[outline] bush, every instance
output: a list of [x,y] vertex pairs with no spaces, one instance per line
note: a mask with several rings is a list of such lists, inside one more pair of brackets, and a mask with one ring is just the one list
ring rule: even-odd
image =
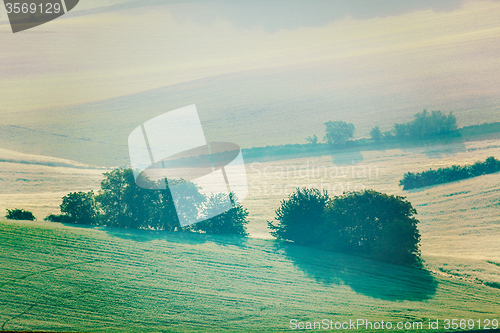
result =
[[[209,234],[230,234],[247,236],[246,228],[248,211],[239,204],[223,213],[198,223],[192,225],[189,229],[195,231],[200,231]],[[219,212],[225,205],[227,195],[220,194],[214,195],[208,198],[202,213],[206,216],[213,215],[211,212]],[[233,203],[236,199],[236,197],[231,192],[229,200]]]
[[6,219],[17,220],[27,220],[32,221],[36,220],[35,216],[30,211],[26,211],[23,209],[13,209],[11,210],[7,209]]
[[[152,181],[141,172],[136,182],[132,169],[119,169],[104,173],[104,178],[101,182],[101,188],[96,196],[93,192],[74,192],[65,196],[61,205],[62,215],[50,215],[46,217],[46,221],[102,225],[122,228],[175,231],[199,231],[214,234],[230,234],[247,235],[245,226],[248,213],[240,204],[222,214],[184,229],[180,226],[179,216],[184,220],[191,220],[207,214],[221,204],[222,197],[214,196],[207,199],[205,195],[201,194],[198,187],[193,183],[182,180],[171,180],[161,179],[157,181]],[[181,186],[176,189],[180,192],[180,199],[175,203],[168,186]],[[137,183],[143,185],[138,187]],[[179,212],[176,208],[180,208]]]
[[326,190],[322,193],[317,189],[297,188],[295,192],[289,195],[286,200],[281,201],[281,205],[276,211],[275,221],[279,222],[276,226],[272,222],[268,222],[268,226],[270,230],[271,235],[280,240],[292,241],[298,244],[308,245],[317,243],[318,238],[316,233],[317,227],[323,223],[323,214],[328,200],[328,196]]
[[61,212],[66,214],[65,222],[81,224],[85,224],[89,225],[96,224],[95,219],[97,212],[94,196],[93,192],[91,191],[87,193],[81,192],[77,192],[71,193],[63,197],[60,207]]
[[402,124],[394,124],[395,137],[400,140],[413,139],[425,139],[441,135],[449,134],[457,130],[456,117],[451,112],[446,116],[440,111],[433,111],[429,114],[425,109],[423,112],[415,114],[414,118],[412,121]]
[[375,126],[370,132],[371,139],[375,141],[380,141],[383,137],[383,136],[380,130],[379,126]]
[[278,224],[268,223],[272,235],[281,240],[292,241],[298,244],[315,246],[325,250],[341,252],[362,256],[375,260],[404,265],[420,264],[420,254],[418,249],[420,237],[417,227],[418,220],[414,218],[416,211],[404,197],[392,196],[371,190],[360,192],[350,192],[338,197],[328,198],[326,192],[322,193],[317,189],[309,189],[303,188],[290,195],[287,200],[283,200],[280,207],[276,212]]
[[46,221],[50,222],[69,223],[74,223],[70,216],[63,214],[59,215],[53,214],[49,214],[43,219]]
[[421,173],[413,173],[409,172],[404,175],[403,179],[400,180],[399,185],[403,186],[403,190],[407,190],[456,181],[488,174],[495,173],[500,171],[500,161],[491,156],[487,158],[484,162],[479,162],[479,161],[472,165],[460,166],[454,165],[450,167],[434,170],[430,169]]
[[365,256],[371,259],[397,264],[409,265],[420,263],[419,243],[420,237],[417,227],[418,221],[414,216],[417,212],[404,197],[389,195],[370,190],[360,192],[351,192],[331,199],[326,208],[324,217],[325,223],[320,227],[319,234],[321,239],[320,246],[324,249]]

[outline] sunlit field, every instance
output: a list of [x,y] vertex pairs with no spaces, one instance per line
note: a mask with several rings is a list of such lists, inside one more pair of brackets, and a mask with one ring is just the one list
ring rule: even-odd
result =
[[[361,319],[374,322],[421,323],[427,329],[429,321],[439,319],[442,332],[445,318],[473,318],[482,322],[499,316],[500,289],[493,288],[419,270],[374,262],[354,257],[256,239],[140,231],[130,231],[108,228],[84,228],[44,222],[2,222],[0,228],[2,239],[0,246],[0,324],[2,329],[110,332],[161,332],[223,331],[244,332],[285,331],[290,329],[290,320],[309,321],[331,320],[335,323]],[[357,331],[374,331],[361,326]]]
[[95,168],[72,161],[37,155],[24,154],[5,149],[0,149],[0,185],[1,189],[0,196],[0,205],[1,215],[4,216],[6,209],[18,208],[22,207],[33,212],[40,221],[50,213],[57,213],[63,196],[71,192],[97,190],[102,179],[102,174],[106,169]]

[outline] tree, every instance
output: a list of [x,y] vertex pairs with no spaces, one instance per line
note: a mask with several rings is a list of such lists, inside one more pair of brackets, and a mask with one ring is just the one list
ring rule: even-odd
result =
[[344,121],[329,121],[325,123],[326,129],[325,139],[328,144],[341,145],[345,143],[348,139],[353,138],[355,127],[352,123],[348,123]]
[[[161,191],[161,195],[165,198],[169,198],[162,207],[172,207],[176,217],[179,216],[185,221],[197,219],[200,214],[203,215],[203,211],[207,198],[206,196],[200,193],[200,188],[191,182],[181,179],[179,180],[168,180],[167,191]],[[174,199],[171,199],[171,196],[169,188],[171,186],[176,186],[176,192],[177,194],[174,206]],[[166,222],[170,215],[164,215],[163,220]]]
[[408,128],[407,124],[401,124],[395,123],[397,124],[394,124],[394,133],[395,138],[399,140],[403,140],[407,139],[408,135]]
[[419,247],[420,235],[417,228],[418,221],[414,216],[417,212],[404,197],[389,195],[370,190],[359,192],[349,192],[337,197],[329,198],[326,192],[320,193],[319,189],[309,189],[303,188],[290,195],[288,199],[282,201],[276,213],[277,226],[268,221],[268,226],[271,230],[271,235],[281,240],[292,241],[298,244],[314,246],[327,250],[347,253],[361,256],[380,261],[403,265],[421,265]]
[[440,111],[433,111],[430,113],[423,109],[423,112],[415,114],[413,120],[409,122],[401,124],[394,124],[395,137],[400,140],[411,139],[424,139],[452,133],[457,130],[456,119],[451,111],[447,116]]
[[483,164],[483,169],[485,169],[484,173],[489,174],[494,173],[500,171],[500,160],[495,159],[493,156],[489,156]]
[[66,219],[66,222],[91,225],[96,224],[95,218],[97,214],[97,210],[93,190],[87,193],[83,192],[76,192],[70,193],[62,198],[62,203],[60,207],[61,212],[67,215],[70,219]]
[[144,188],[137,187],[132,169],[116,169],[110,172],[104,173],[104,178],[101,182],[101,188],[96,196],[96,200],[102,213],[100,219],[102,224],[114,227],[133,228],[140,228],[147,219],[145,212],[147,203],[145,200],[146,193]]
[[[162,197],[159,197],[159,190],[155,190],[156,184],[148,178],[142,172],[139,176],[138,182],[145,187],[139,187],[136,183],[132,169],[116,169],[110,172],[104,173],[105,178],[101,182],[101,188],[98,193],[96,200],[102,213],[100,218],[101,223],[109,226],[136,229],[143,228],[147,228],[152,225],[161,230],[160,220],[161,222],[162,212],[159,206],[164,201]],[[176,214],[172,218],[177,219]],[[176,221],[175,225],[178,226],[178,221]]]
[[[180,221],[192,221],[209,214],[220,207],[223,198],[219,196],[206,197],[194,183],[180,179],[151,181],[143,172],[135,179],[133,170],[120,168],[104,174],[104,178],[101,182],[101,188],[96,196],[91,192],[87,193],[81,192],[71,193],[64,197],[61,206],[62,215],[51,214],[46,217],[46,221],[94,224],[124,228],[175,231],[192,230],[215,234],[232,234],[247,235],[245,226],[248,213],[241,205],[237,205],[224,213],[199,223],[192,227],[182,228]],[[174,199],[170,190],[174,185],[176,194]],[[236,198],[231,193],[230,200],[234,202]]]
[[318,142],[318,138],[315,134],[313,137],[309,136],[306,139],[307,142],[311,144],[316,145]]
[[[201,231],[208,234],[230,234],[247,236],[246,225],[249,221],[247,219],[249,212],[239,204],[223,213],[192,225],[189,229],[196,231]],[[215,213],[217,213],[224,209],[227,198],[227,195],[221,194],[213,195],[208,198],[202,214],[206,216],[211,216]],[[233,204],[235,202],[236,198],[234,194],[230,192],[229,199]]]
[[382,134],[379,128],[379,126],[375,126],[370,132],[371,139],[375,141],[380,141],[382,138]]
[[29,211],[27,211],[23,209],[7,209],[6,219],[17,220],[27,220],[32,221],[36,220],[35,216]]
[[319,242],[324,249],[360,255],[373,259],[386,262],[405,265],[420,264],[420,256],[419,247],[420,235],[417,227],[418,221],[414,216],[417,212],[404,197],[389,195],[370,190],[360,192],[350,192],[338,197],[331,198],[325,210],[324,222],[319,231],[320,238]]
[[394,139],[394,133],[391,131],[384,131],[386,132],[382,133],[382,140],[390,140]]
[[[180,211],[187,220],[191,216],[197,216],[200,208],[206,200],[205,196],[201,194],[195,184],[181,180],[170,180],[160,179],[156,183],[142,173],[138,177],[137,181],[144,187],[137,186],[132,169],[116,169],[103,175],[106,176],[101,183],[101,189],[95,198],[102,213],[100,217],[101,223],[109,226],[138,229],[149,229],[173,231],[181,229],[176,208],[181,208]],[[175,203],[168,186],[182,185],[177,189],[182,195],[182,199]],[[166,189],[158,189],[166,186]],[[161,182],[163,186],[159,186]]]
[[276,215],[275,219],[278,223],[276,225],[268,221],[268,227],[271,231],[270,234],[280,240],[285,240],[292,241],[298,244],[313,244],[317,242],[317,227],[323,223],[323,213],[328,200],[328,195],[326,191],[321,192],[317,189],[297,188],[295,192],[289,195],[287,199],[281,201],[281,205],[276,211]]

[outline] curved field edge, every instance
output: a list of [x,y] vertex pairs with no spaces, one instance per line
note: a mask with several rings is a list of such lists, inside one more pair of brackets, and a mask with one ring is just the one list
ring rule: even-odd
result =
[[263,240],[232,237],[122,230],[107,228],[82,228],[47,222],[0,221],[0,327],[5,330],[81,331],[89,332],[216,331],[252,332],[289,330],[291,318],[303,321],[364,319],[391,321],[423,321],[450,318],[498,318],[500,310],[500,290],[433,274],[426,271],[373,262],[359,258]]

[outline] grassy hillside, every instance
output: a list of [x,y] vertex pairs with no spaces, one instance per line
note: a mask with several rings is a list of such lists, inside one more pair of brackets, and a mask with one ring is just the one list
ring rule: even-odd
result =
[[134,232],[112,229],[77,228],[58,224],[2,221],[0,225],[0,329],[111,332],[144,332],[167,331],[171,332],[214,331],[282,331],[288,329],[290,319],[317,321],[327,318],[336,321],[363,318],[375,321],[411,322],[450,318],[497,318],[500,314],[500,290],[431,274],[424,271],[378,263],[353,257],[287,245],[277,245],[272,241],[171,233]]
[[459,164],[468,164],[492,156],[500,156],[500,147],[498,139],[485,141],[375,151],[345,152],[328,156],[292,159],[249,164],[247,170],[250,187],[249,197],[243,203],[249,210],[252,221],[248,226],[252,235],[258,237],[269,237],[265,222],[275,217],[274,211],[279,205],[281,200],[297,186],[310,186],[328,189],[331,195],[341,194],[343,190],[354,190],[357,186],[392,194],[406,196],[417,210],[420,222],[419,229],[422,235],[421,249],[423,254],[428,260],[429,268],[436,273],[478,283],[500,283],[500,269],[490,262],[500,263],[500,181],[498,174],[494,174],[405,192],[397,184],[405,172],[416,172]]

